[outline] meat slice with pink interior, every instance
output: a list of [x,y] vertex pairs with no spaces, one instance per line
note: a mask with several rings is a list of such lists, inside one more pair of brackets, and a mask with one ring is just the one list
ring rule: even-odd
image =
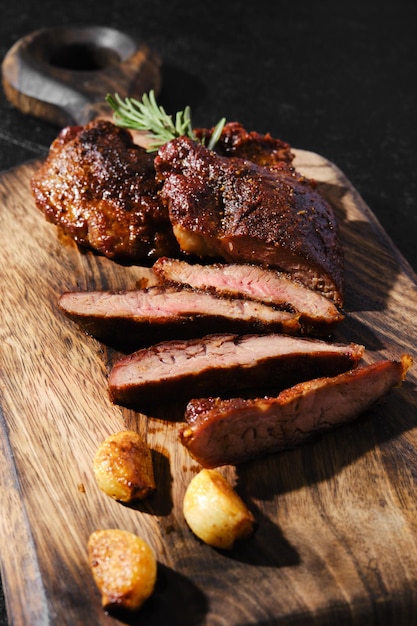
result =
[[217,334],[190,340],[173,340],[159,343],[148,348],[139,350],[119,360],[111,371],[108,379],[110,396],[115,403],[124,404],[139,409],[163,402],[187,401],[194,397],[213,394],[227,396],[242,391],[271,389],[278,391],[297,382],[319,376],[330,376],[356,367],[364,352],[363,346],[356,344],[329,343],[316,339],[309,339],[278,334],[256,335]]
[[190,453],[203,467],[210,468],[230,464],[237,464],[298,446],[315,436],[358,417],[403,381],[411,364],[411,357],[405,353],[400,361],[386,360],[359,368],[334,376],[305,381],[283,391],[278,396],[249,399],[235,398],[223,400],[219,398],[206,398],[191,400],[187,407],[185,417],[187,424],[180,432],[180,440]]

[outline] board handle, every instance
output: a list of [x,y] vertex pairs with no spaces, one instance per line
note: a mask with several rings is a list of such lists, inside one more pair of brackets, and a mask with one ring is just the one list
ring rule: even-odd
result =
[[2,65],[2,77],[4,93],[11,104],[24,113],[29,114],[61,127],[76,124],[83,125],[96,118],[112,119],[112,111],[105,101],[106,93],[117,93],[122,97],[132,96],[138,99],[145,93],[153,89],[157,95],[161,86],[161,60],[158,54],[142,41],[137,41],[120,31],[106,27],[94,26],[90,27],[59,27],[35,31],[16,42],[5,56]]

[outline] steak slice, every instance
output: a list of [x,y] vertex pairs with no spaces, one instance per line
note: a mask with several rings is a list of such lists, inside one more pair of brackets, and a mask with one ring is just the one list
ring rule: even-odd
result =
[[318,292],[310,289],[293,279],[287,274],[250,264],[214,264],[210,265],[192,264],[180,260],[163,257],[154,262],[153,269],[160,280],[179,285],[188,285],[195,289],[206,290],[224,296],[247,298],[267,304],[285,310],[298,313],[300,322],[307,333],[318,335],[329,333],[344,317],[334,303]]
[[292,170],[262,166],[238,157],[223,157],[184,136],[166,143],[159,151],[155,161],[156,177],[163,182],[161,197],[167,206],[174,233],[182,251],[202,257],[218,257],[230,262],[252,263],[285,271],[309,287],[319,291],[341,306],[343,301],[343,256],[338,234],[338,226],[332,209],[311,182]]
[[134,143],[129,132],[103,120],[95,120],[84,127],[74,126],[63,129],[52,144],[47,159],[35,173],[31,182],[32,191],[37,206],[48,220],[59,226],[81,246],[90,248],[112,259],[133,262],[146,259],[153,259],[163,254],[175,256],[179,250],[169,219],[168,212],[159,199],[160,184],[155,179],[153,156]]
[[111,339],[120,340],[124,338],[133,343],[140,339],[149,341],[150,337],[171,337],[174,331],[182,336],[198,336],[202,333],[217,332],[284,332],[290,334],[297,334],[301,331],[297,313],[274,309],[262,303],[249,300],[220,298],[208,292],[173,287],[153,286],[146,289],[113,292],[105,291],[68,292],[63,294],[59,301],[59,307],[69,318],[76,322],[90,334],[101,340]]
[[196,397],[213,394],[227,396],[238,391],[247,390],[282,389],[296,382],[314,377],[334,375],[356,367],[364,352],[364,347],[357,344],[330,344],[319,340],[292,337],[280,334],[239,336],[235,334],[216,334],[193,340],[173,340],[159,343],[147,349],[140,350],[118,361],[111,371],[108,379],[111,401],[137,408],[174,400],[186,401]]
[[303,382],[281,392],[278,396],[253,399],[236,398],[225,400],[214,398],[192,400],[187,406],[185,418],[188,423],[180,432],[180,440],[190,453],[203,467],[210,468],[228,464],[236,464],[294,447],[323,432],[356,418],[384,396],[394,387],[400,384],[411,364],[411,357],[405,354],[399,362],[387,360],[342,373],[334,377],[320,378]]

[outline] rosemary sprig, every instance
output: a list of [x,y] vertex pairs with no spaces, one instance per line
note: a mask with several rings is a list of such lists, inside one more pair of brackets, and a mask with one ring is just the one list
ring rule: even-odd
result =
[[[153,141],[148,148],[148,152],[156,151],[163,145],[176,137],[185,136],[197,141],[192,125],[190,107],[188,106],[182,111],[176,113],[175,120],[165,112],[163,107],[157,104],[154,92],[152,89],[148,94],[144,94],[141,101],[131,98],[122,99],[117,93],[113,96],[108,93],[106,100],[113,110],[113,120],[119,126],[133,130],[149,132],[147,136]],[[219,139],[226,121],[224,117],[215,126],[207,147],[212,150]]]

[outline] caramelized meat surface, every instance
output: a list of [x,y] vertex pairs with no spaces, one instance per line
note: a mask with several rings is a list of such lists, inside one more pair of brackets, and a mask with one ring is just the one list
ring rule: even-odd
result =
[[[248,131],[238,122],[229,122],[224,127],[220,137],[214,148],[217,153],[223,156],[232,156],[242,158],[263,166],[268,166],[272,165],[284,169],[292,169],[292,163],[294,156],[288,143],[273,137],[269,134],[261,134],[255,131]],[[200,139],[204,139],[206,145],[211,137],[213,129],[197,129],[195,134]]]
[[32,180],[32,189],[36,204],[48,220],[59,226],[80,245],[90,248],[110,258],[134,262],[166,254],[175,255],[179,250],[173,234],[167,211],[158,198],[159,185],[155,179],[153,157],[142,148],[133,143],[130,133],[106,121],[93,121],[84,127],[66,127],[53,142],[47,160],[35,174]]
[[253,263],[286,271],[308,287],[318,290],[339,305],[343,303],[343,257],[336,220],[332,208],[315,189],[311,182],[294,171],[273,166],[265,167],[239,157],[224,157],[187,138],[182,137],[171,141],[161,148],[155,160],[156,174],[163,184],[161,196],[168,208],[175,236],[184,252],[202,257],[220,257],[228,262]]
[[218,398],[205,398],[193,400],[188,404],[185,417],[188,423],[180,433],[180,440],[193,456],[203,467],[210,468],[228,464],[236,464],[297,446],[317,435],[356,418],[403,381],[411,364],[411,357],[405,354],[400,361],[386,360],[346,372],[333,377],[326,377],[302,382],[281,392],[278,396],[252,399],[235,398],[226,400]]

